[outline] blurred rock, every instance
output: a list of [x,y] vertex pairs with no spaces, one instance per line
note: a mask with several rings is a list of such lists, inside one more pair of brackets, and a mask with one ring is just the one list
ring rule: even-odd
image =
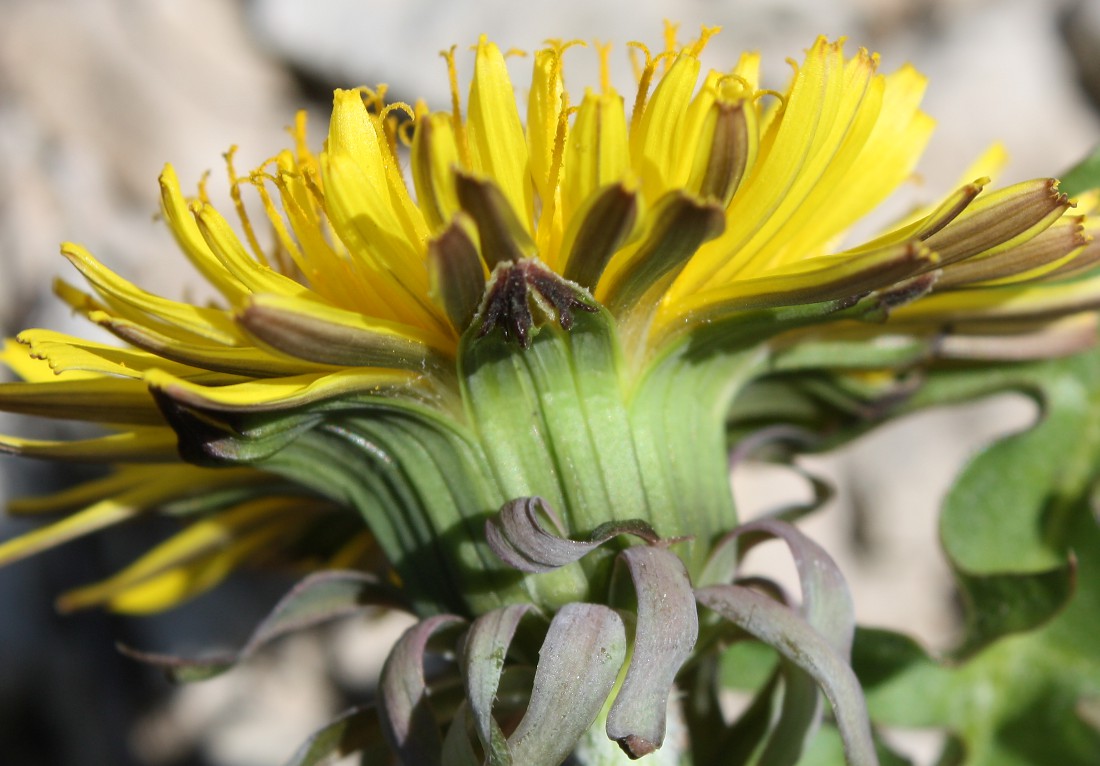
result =
[[1082,85],[1091,99],[1094,108],[1100,108],[1100,0],[1080,0],[1068,7],[1062,18],[1062,30]]
[[[249,45],[235,4],[219,1],[126,3],[118,0],[6,0],[0,29],[0,243],[5,277],[0,283],[0,319],[9,329],[41,300],[53,273],[72,273],[56,251],[61,239],[76,239],[150,289],[175,290],[188,266],[174,254],[170,238],[152,219],[158,208],[156,179],[166,160],[174,162],[184,185],[191,188],[208,168],[224,179],[220,156],[233,142],[242,145],[241,164],[248,169],[286,139],[282,127],[291,123],[294,107],[289,103],[290,81],[278,66]],[[211,184],[212,193],[226,199],[223,183]]]

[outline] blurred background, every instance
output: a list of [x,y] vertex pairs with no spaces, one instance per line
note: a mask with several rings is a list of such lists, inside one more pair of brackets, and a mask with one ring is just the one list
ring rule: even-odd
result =
[[[211,197],[227,200],[221,153],[239,144],[238,170],[250,168],[288,143],[285,130],[300,107],[308,109],[318,145],[333,87],[387,82],[391,99],[447,107],[446,71],[437,52],[486,33],[504,46],[533,50],[547,37],[611,40],[617,44],[619,74],[630,76],[623,43],[640,38],[659,48],[664,17],[682,21],[681,39],[689,39],[701,24],[724,26],[706,50],[709,64],[728,67],[742,49],[760,49],[771,87],[783,87],[789,66],[820,33],[881,52],[885,72],[911,61],[932,80],[924,106],[940,124],[908,195],[927,201],[946,191],[990,141],[1002,140],[1013,160],[1001,182],[1061,173],[1100,141],[1100,0],[560,0],[519,4],[502,0],[313,0],[0,0],[0,323],[6,336],[32,325],[93,335],[50,298],[51,279],[66,270],[56,245],[66,239],[79,241],[115,269],[150,290],[176,296],[198,282],[159,223],[156,178],[166,160],[173,162],[186,189],[211,170]],[[309,637],[286,640],[224,678],[179,690],[114,652],[115,641],[154,651],[191,651],[239,645],[288,583],[246,573],[169,616],[126,620],[98,613],[58,617],[51,604],[61,590],[105,575],[127,562],[162,532],[152,523],[87,541],[0,570],[0,761],[7,766],[189,765],[246,766],[282,763],[314,728],[369,691],[382,647],[404,627],[399,618],[334,625]],[[956,627],[952,590],[936,541],[935,506],[965,457],[997,435],[1024,427],[1034,414],[1018,401],[998,400],[899,422],[827,459],[806,462],[841,486],[840,495],[808,527],[839,560],[852,583],[860,622],[912,631],[934,649],[949,645]],[[10,459],[0,463],[0,500],[65,485],[86,475],[76,470]],[[749,468],[734,478],[738,500],[752,513],[804,490],[788,474]],[[933,734],[906,742],[919,763],[932,748]],[[21,522],[3,519],[0,539],[27,528]],[[522,88],[529,63],[513,59],[513,77]],[[0,428],[32,436],[31,426],[6,419]]]

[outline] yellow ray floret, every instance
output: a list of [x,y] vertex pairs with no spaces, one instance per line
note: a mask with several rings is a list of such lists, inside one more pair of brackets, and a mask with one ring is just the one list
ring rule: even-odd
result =
[[104,581],[70,591],[58,599],[58,609],[68,611],[102,604],[120,613],[143,614],[163,611],[215,586],[246,559],[255,558],[276,549],[279,538],[292,538],[316,518],[317,502],[304,498],[285,497],[256,499],[199,520],[152,549],[122,571]]
[[0,564],[10,563],[63,543],[136,517],[172,499],[237,485],[243,480],[260,481],[263,476],[249,469],[213,470],[178,466],[169,471],[160,471],[156,481],[147,480],[103,499],[59,521],[0,544]]
[[[74,312],[116,336],[124,348],[36,328],[4,344],[0,359],[22,380],[0,384],[0,411],[97,423],[90,435],[72,442],[0,436],[0,453],[123,464],[111,476],[53,497],[16,504],[15,511],[73,514],[0,546],[0,564],[205,492],[250,490],[232,500],[200,508],[199,520],[110,579],[66,595],[63,608],[103,604],[123,612],[150,612],[202,592],[238,566],[294,543],[315,517],[334,510],[316,500],[259,498],[252,490],[270,478],[253,469],[200,470],[175,459],[258,461],[260,451],[217,452],[187,441],[190,426],[204,438],[246,439],[298,409],[333,415],[341,405],[442,412],[460,429],[470,426],[464,350],[488,332],[527,342],[553,318],[570,333],[572,307],[614,319],[624,388],[645,377],[645,366],[691,344],[705,327],[708,346],[769,342],[746,331],[781,316],[821,317],[817,334],[940,336],[944,357],[1011,358],[1067,353],[1091,342],[1100,293],[1097,195],[1070,201],[1050,178],[994,189],[989,180],[1004,162],[1003,149],[988,151],[943,200],[922,203],[869,242],[848,242],[850,229],[912,176],[934,124],[920,108],[926,80],[910,66],[882,74],[877,54],[820,37],[807,51],[781,92],[761,90],[761,56],[747,53],[723,69],[706,69],[699,56],[718,29],[706,28],[684,45],[671,25],[657,54],[636,42],[638,91],[622,96],[611,87],[609,46],[552,41],[530,57],[531,76],[518,95],[508,68],[520,65],[483,36],[475,47],[465,102],[455,49],[444,54],[452,97],[448,111],[385,101],[385,86],[337,90],[323,147],[310,150],[304,114],[291,127],[292,145],[241,176],[225,155],[235,221],[215,209],[202,187],[188,197],[170,165],[160,175],[161,216],[183,254],[215,292],[211,303],[200,305],[146,292],[75,243],[61,251],[83,278],[83,289],[58,280],[54,291]],[[599,82],[569,93],[566,64],[583,55],[598,56]],[[362,559],[359,540],[337,558]]]

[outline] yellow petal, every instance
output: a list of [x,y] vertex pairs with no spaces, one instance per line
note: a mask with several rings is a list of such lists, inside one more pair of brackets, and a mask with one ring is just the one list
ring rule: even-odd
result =
[[169,500],[236,484],[240,481],[242,474],[256,474],[248,469],[207,470],[187,467],[177,467],[169,471],[161,470],[157,481],[148,481],[120,492],[59,521],[0,544],[0,565],[7,564],[102,529],[128,520],[144,513]]
[[224,386],[202,386],[157,370],[152,370],[145,375],[147,385],[187,405],[215,410],[247,412],[288,409],[327,399],[360,395],[373,397],[401,393],[417,380],[418,376],[412,372],[374,368],[351,368],[329,373],[316,373],[286,377],[272,378]]
[[946,267],[935,288],[941,290],[976,283],[986,286],[1030,281],[1058,271],[1077,257],[1088,243],[1081,217],[1062,217],[1040,234],[1020,245],[1002,249],[990,255],[983,254]]
[[[755,166],[727,210],[728,232],[703,249],[676,286],[675,294],[685,294],[700,286],[703,279],[714,284],[757,275],[808,255],[785,246],[801,225],[812,225],[816,207],[827,201],[818,190],[818,185],[839,183],[860,151],[881,109],[882,83],[874,75],[876,60],[864,52],[845,64],[841,45],[818,41],[797,73],[771,145],[763,148]],[[820,229],[813,234],[816,239],[827,235]],[[878,184],[873,176],[862,182]],[[893,187],[879,190],[887,194]]]
[[174,168],[170,164],[165,166],[160,178],[162,212],[178,245],[191,262],[207,281],[222,293],[229,302],[234,303],[247,292],[245,286],[227,270],[210,249],[198,228],[189,208],[187,200],[183,197]]
[[[423,282],[417,267],[421,257],[419,242],[427,233],[421,216],[423,231],[409,232],[403,203],[392,194],[389,166],[392,158],[377,116],[368,112],[357,90],[336,90],[328,140],[322,159],[327,204],[335,226],[354,256],[370,258],[395,274],[407,289]],[[345,235],[349,229],[354,229],[360,236],[349,242]]]
[[473,170],[491,178],[497,183],[512,206],[518,219],[531,230],[533,213],[532,192],[528,168],[528,151],[523,128],[518,111],[515,92],[511,84],[504,58],[498,47],[482,36],[476,48],[475,68],[470,90],[466,127]]
[[281,202],[301,251],[302,262],[299,267],[309,280],[330,301],[346,308],[370,306],[373,313],[390,318],[396,315],[373,283],[371,271],[364,269],[362,259],[352,259],[342,250],[340,240],[330,231],[327,219],[320,216],[297,167],[292,163],[288,152],[279,156],[280,169],[275,181],[280,193]]
[[648,216],[648,228],[635,245],[625,248],[613,256],[597,286],[596,297],[616,315],[640,308],[647,316],[653,305],[653,294],[672,281],[701,244],[720,234],[724,221],[721,208],[714,204],[697,200],[681,192],[671,192],[658,202]]
[[377,286],[377,293],[387,301],[390,310],[400,322],[428,327],[434,325],[445,331],[442,318],[436,314],[427,298],[428,282],[422,243],[411,244],[401,231],[395,216],[380,192],[372,188],[360,165],[347,154],[334,151],[331,146],[321,159],[326,179],[326,205],[338,236],[347,247],[352,258],[361,260]]
[[0,434],[0,452],[28,457],[73,462],[109,463],[124,461],[129,462],[178,462],[177,435],[167,427],[133,430],[96,438],[71,441],[56,441],[25,439]]
[[661,79],[645,107],[640,120],[630,136],[630,147],[633,166],[639,173],[644,196],[649,200],[655,200],[667,191],[683,165],[691,160],[685,157],[676,141],[677,128],[692,99],[700,70],[698,58],[686,51],[680,55]]
[[204,239],[228,271],[246,287],[249,292],[268,292],[303,297],[308,297],[316,295],[300,283],[255,260],[245,249],[223,216],[209,204],[194,203],[191,209]]
[[28,347],[35,358],[44,360],[56,374],[66,374],[79,371],[126,377],[140,378],[144,370],[156,366],[162,367],[178,375],[191,376],[205,374],[204,370],[182,364],[174,365],[160,357],[144,351],[110,346],[85,340],[49,330],[32,329],[21,332],[17,338],[18,342]]
[[916,322],[997,321],[1036,318],[1050,318],[1093,309],[1100,307],[1100,275],[1072,282],[1049,284],[1012,285],[981,289],[964,289],[932,294],[897,310],[890,316],[900,322]]
[[927,270],[935,264],[935,254],[918,243],[908,243],[865,252],[852,256],[846,254],[816,257],[785,270],[760,277],[735,281],[723,286],[702,291],[669,307],[659,315],[658,322],[663,326],[683,326],[686,320],[695,323],[711,320],[736,311],[822,302],[855,296],[886,287]]
[[[268,377],[328,369],[328,366],[290,357],[259,348],[252,344],[242,347],[195,343],[183,343],[145,327],[101,312],[90,312],[89,319],[125,341],[150,352],[160,358],[211,371],[198,375],[186,375],[192,381],[212,385],[234,382],[241,377]],[[159,364],[153,366],[177,374],[172,364]]]
[[173,328],[176,335],[194,340],[205,340],[233,346],[240,341],[241,336],[231,319],[224,311],[198,307],[185,303],[170,300],[150,294],[118,276],[99,263],[88,251],[78,245],[66,242],[62,247],[62,253],[82,274],[102,297],[107,299],[126,318],[139,323],[147,323],[151,317]]
[[560,112],[568,105],[562,102],[565,91],[562,76],[562,48],[557,47],[539,50],[534,56],[534,68],[528,104],[526,129],[531,171],[537,191],[544,204],[553,197],[555,190],[551,185],[551,177]]
[[1028,241],[1048,227],[1073,205],[1067,197],[1057,191],[1058,181],[1051,179],[1037,179],[1020,183],[980,197],[957,217],[941,230],[926,238],[926,243],[940,253],[943,263],[948,264],[983,253],[988,255],[1014,247]]
[[[685,165],[685,170],[690,170],[690,175],[683,180],[687,189],[701,198],[714,200],[724,208],[728,205],[747,172],[754,165],[758,146],[758,131],[756,107],[752,102],[752,94],[744,90],[740,83],[734,80],[713,87],[700,93],[692,105],[694,111],[698,107],[699,115],[689,115],[689,120],[694,117],[692,131],[697,136],[691,166]],[[682,141],[686,152],[688,142]]]
[[301,498],[261,498],[199,520],[150,550],[129,566],[106,580],[67,592],[58,601],[58,609],[64,612],[105,604],[114,611],[133,614],[147,614],[170,608],[215,586],[252,554],[271,548],[278,538],[298,529],[314,517],[309,513],[311,501]]
[[622,97],[612,91],[598,94],[588,91],[577,111],[574,124],[566,142],[561,193],[563,212],[567,227],[572,225],[577,213],[598,190],[620,182],[626,177],[630,164],[625,113]]
[[119,423],[145,425],[159,425],[165,422],[141,380],[98,377],[75,380],[71,379],[48,383],[14,383],[0,384],[0,410],[33,416],[107,423]]
[[590,290],[595,288],[612,257],[628,240],[634,230],[639,204],[636,190],[623,184],[612,184],[591,195],[584,205],[575,213],[564,238],[563,251],[567,257],[561,272],[564,277]]
[[7,367],[20,379],[32,383],[41,383],[58,382],[62,380],[74,380],[89,379],[97,377],[94,373],[73,370],[59,374],[54,371],[46,360],[34,357],[29,347],[10,338],[4,340],[2,350],[0,354],[0,362]]
[[913,240],[925,240],[940,231],[958,217],[978,196],[989,182],[989,178],[984,177],[962,186],[931,210],[924,209],[921,216],[908,218],[906,223],[899,224],[897,228],[848,252],[856,253],[872,250]]
[[459,155],[451,115],[443,113],[423,114],[417,118],[411,151],[411,169],[418,202],[432,232],[437,232],[445,226],[459,209],[453,181],[454,168],[459,164]]
[[[851,166],[846,180],[855,185],[869,177],[876,179],[876,196],[868,197],[862,188],[854,191],[865,193],[847,194],[839,201],[838,218],[847,222],[845,226],[867,213],[884,198],[885,194],[909,178],[935,127],[935,121],[919,109],[927,86],[927,79],[909,64],[885,76],[882,82],[882,104],[873,128],[862,151]],[[981,177],[985,173],[975,172],[965,176],[965,181]]]
[[288,355],[322,364],[353,367],[375,366],[420,369],[435,355],[449,353],[454,345],[420,328],[379,319],[316,302],[280,295],[255,295],[239,313],[238,320],[250,333],[266,344]]
[[123,492],[141,484],[154,481],[158,473],[165,469],[161,466],[121,465],[104,477],[81,483],[47,495],[16,498],[9,503],[8,510],[12,515],[25,516],[45,515],[70,512]]

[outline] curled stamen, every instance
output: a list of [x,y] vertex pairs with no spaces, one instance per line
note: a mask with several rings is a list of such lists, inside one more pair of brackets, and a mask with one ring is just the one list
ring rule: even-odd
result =
[[361,87],[357,89],[363,99],[365,104],[369,110],[373,109],[374,111],[379,112],[385,107],[385,96],[388,91],[388,85],[381,83],[373,89],[365,87]]
[[210,171],[206,169],[203,173],[197,185],[197,199],[204,204],[210,204],[210,200],[207,191],[207,185],[210,175]]
[[[720,94],[724,92],[731,83],[736,83],[744,93],[752,94],[753,98],[765,91],[756,91],[750,82],[744,77],[735,73],[727,73],[720,76],[715,84],[715,91]],[[777,93],[773,91],[767,91],[770,93]]]
[[[639,41],[628,41],[627,46],[635,80],[639,85],[645,68],[651,60],[651,55],[647,46],[643,43]],[[645,64],[638,62],[638,51],[641,51],[645,57]]]
[[248,181],[255,188],[281,247],[274,248],[274,254],[276,261],[276,270],[286,275],[293,275],[305,261],[299,248],[278,211],[270,194],[265,185],[266,180],[278,185],[278,179],[273,175],[263,171],[262,168],[251,172]]
[[402,121],[397,127],[396,132],[396,137],[404,147],[409,148],[412,146],[413,136],[415,129],[415,120]]
[[[386,142],[389,147],[389,153],[394,156],[394,161],[397,162],[397,143],[404,125],[410,125],[416,118],[416,114],[409,105],[403,101],[396,101],[386,106],[378,116],[378,120],[382,122],[382,127],[386,134]],[[403,120],[400,115],[393,112],[404,112],[409,119]]]
[[674,22],[668,19],[664,19],[664,38],[665,52],[670,53],[675,53],[679,50],[678,37],[678,33],[680,26],[679,22]]
[[628,45],[636,46],[644,51],[647,58],[646,64],[639,81],[637,93],[632,112],[630,128],[632,135],[640,123],[644,110],[648,93],[657,65],[661,62],[670,58],[674,58],[676,54],[670,51],[666,51],[655,57],[650,57],[649,50],[642,43],[632,43]]
[[236,172],[234,165],[234,157],[239,148],[233,144],[223,155],[225,162],[230,188],[230,195],[247,240],[258,262],[266,266],[270,265],[266,256],[258,241],[243,201],[240,191],[240,186],[244,180]]
[[610,78],[610,55],[612,48],[611,43],[603,43],[594,40],[593,44],[598,53],[599,61],[599,69],[600,93],[605,94],[611,91]]
[[449,85],[451,95],[452,111],[452,123],[459,156],[464,167],[468,168],[472,166],[467,138],[461,110],[461,102],[455,58],[455,54],[457,47],[453,45],[449,50],[441,51],[440,55],[445,59],[448,71]]
[[395,111],[402,111],[411,119],[415,119],[416,114],[413,108],[408,104],[404,102],[394,102],[385,106],[379,114],[379,118],[384,121]]
[[305,110],[299,110],[295,115],[294,125],[285,127],[285,129],[294,142],[296,150],[300,156],[304,152],[308,153],[307,142],[307,127],[308,115]]
[[697,57],[702,53],[710,39],[721,31],[721,26],[711,26],[713,27],[702,26],[699,38],[693,43],[689,47],[688,51],[690,55]]
[[770,89],[761,89],[754,92],[752,98],[754,103],[766,96],[771,96],[776,98],[779,102],[779,109],[781,110],[785,109],[787,101],[786,96],[781,92]]

